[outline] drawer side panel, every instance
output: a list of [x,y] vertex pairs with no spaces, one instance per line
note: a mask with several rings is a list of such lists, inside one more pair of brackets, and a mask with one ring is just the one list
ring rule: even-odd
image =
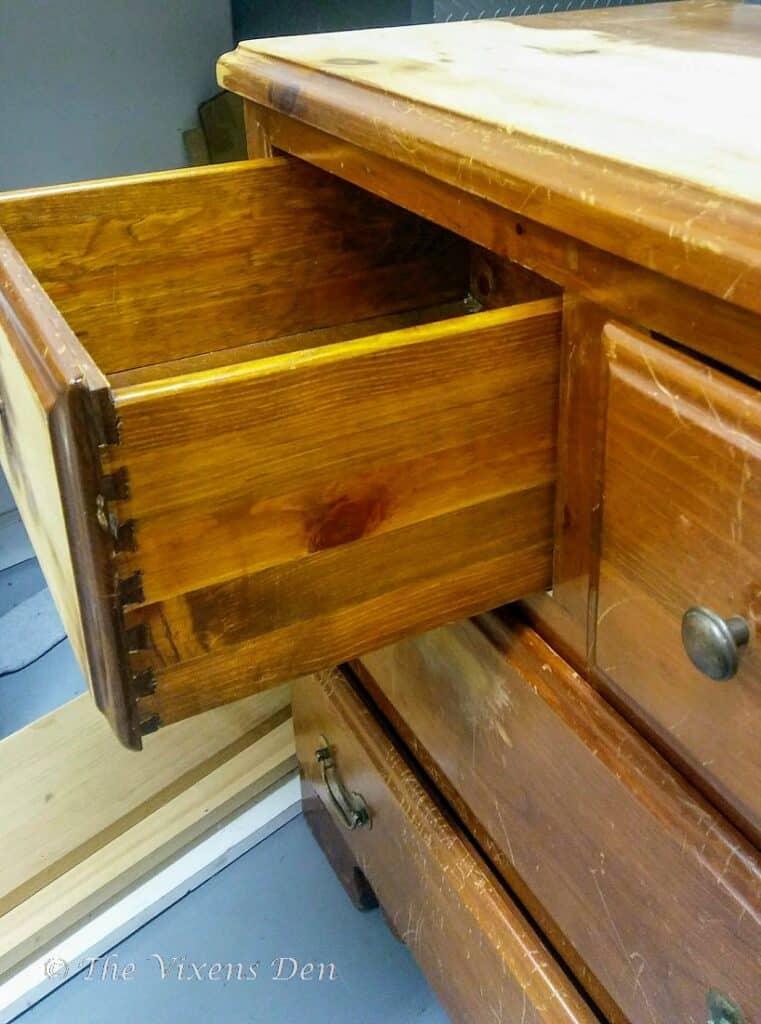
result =
[[121,572],[141,570],[143,594],[129,614],[129,623],[149,628],[157,690],[140,704],[166,723],[282,679],[338,663],[402,634],[485,609],[548,586],[551,577],[560,311],[557,299],[546,300],[267,359],[223,370],[116,391],[123,443],[111,453],[114,470],[129,474],[130,498],[119,505],[119,517],[135,523],[135,550],[119,556]]

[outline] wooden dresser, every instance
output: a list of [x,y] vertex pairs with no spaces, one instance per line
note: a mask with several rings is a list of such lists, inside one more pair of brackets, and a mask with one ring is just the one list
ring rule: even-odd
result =
[[245,42],[218,62],[219,84],[245,98],[249,162],[0,195],[0,455],[97,703],[127,747],[172,722],[295,676],[294,709],[306,813],[314,832],[358,907],[380,905],[456,1021],[472,1024],[761,1024],[761,7],[687,1],[500,20]]

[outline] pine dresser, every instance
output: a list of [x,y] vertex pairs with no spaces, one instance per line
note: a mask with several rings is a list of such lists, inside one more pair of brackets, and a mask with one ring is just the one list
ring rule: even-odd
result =
[[527,17],[243,42],[218,62],[219,85],[245,98],[249,161],[0,195],[0,455],[95,699],[123,743],[138,750],[147,732],[290,678],[307,820],[357,906],[381,905],[393,930],[411,949],[454,1021],[476,1024],[761,1024],[761,6],[689,0]]

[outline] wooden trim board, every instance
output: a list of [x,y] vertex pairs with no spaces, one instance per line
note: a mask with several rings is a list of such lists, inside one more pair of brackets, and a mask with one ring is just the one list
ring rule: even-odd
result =
[[283,686],[214,711],[152,737],[139,758],[115,745],[109,727],[86,694],[0,743],[0,799],[5,809],[4,851],[0,871],[0,979],[213,828],[295,768],[289,686]]
[[88,919],[61,940],[50,946],[5,980],[0,979],[0,1024],[7,1024],[89,965],[91,958],[103,956],[119,943],[271,835],[301,812],[301,797],[298,777],[294,774],[256,798],[252,804],[188,850]]

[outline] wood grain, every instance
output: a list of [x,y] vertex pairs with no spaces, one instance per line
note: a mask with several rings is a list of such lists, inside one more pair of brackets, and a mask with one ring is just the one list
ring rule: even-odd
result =
[[[751,310],[761,312],[761,273],[757,241],[761,223],[761,193],[756,172],[759,144],[747,132],[761,80],[761,14],[751,5],[690,0],[651,10],[583,11],[534,18],[444,24],[244,42],[218,62],[218,81],[224,87],[377,154],[386,157],[622,257]],[[615,89],[610,89],[610,63],[621,69]]]
[[[596,664],[617,697],[636,710],[708,791],[757,841],[761,839],[761,754],[757,734],[761,697],[761,402],[760,392],[628,329],[609,324],[605,332],[608,378],[599,573]],[[681,616],[692,605],[705,605],[723,616],[742,615],[750,624],[753,637],[734,678],[720,684],[702,675],[689,660],[681,644]]]
[[226,164],[10,193],[0,196],[0,222],[90,355],[106,374],[316,328],[462,297],[467,291],[467,253],[457,239],[384,202],[295,160],[274,159]]
[[146,739],[141,758],[115,744],[109,727],[85,694],[7,738],[0,745],[0,798],[5,809],[4,854],[0,868],[0,916],[21,905],[186,790],[250,744],[259,735],[288,715],[291,687],[284,685]]
[[552,542],[551,509],[555,471],[555,425],[559,338],[559,299],[547,299],[506,308],[117,390],[115,397],[121,428],[121,445],[110,450],[111,470],[129,472],[129,499],[117,503],[118,519],[134,523],[135,550],[118,555],[121,576],[140,571],[142,596],[128,616],[128,626],[148,625],[151,641],[144,660],[157,680],[156,692],[140,702],[141,711],[169,721],[294,675],[338,662],[402,633],[513,599],[548,584]]
[[447,302],[363,319],[250,343],[215,351],[121,371],[110,375],[110,383],[114,389],[224,367],[282,353],[292,353],[365,336],[397,330],[406,327],[462,316],[477,309],[479,305],[469,296]]
[[363,682],[523,903],[611,1022],[704,1020],[706,995],[711,986],[729,994],[744,1010],[748,1024],[760,1021],[761,994],[758,955],[761,944],[761,864],[757,852],[693,790],[531,629],[506,616],[504,623],[492,615],[437,630],[363,656],[356,666]]
[[[293,770],[295,759],[292,723],[288,716],[282,721],[271,719],[255,732],[242,735],[236,749],[225,752],[229,755],[205,766],[205,772],[184,787],[164,792],[161,801],[142,809],[142,815],[113,835],[72,866],[1,917],[0,975],[8,976],[24,960],[50,946],[73,927],[85,921],[104,906],[216,828]],[[109,756],[114,744],[110,739]]]
[[499,255],[508,258],[630,322],[648,327],[761,381],[761,348],[759,344],[759,317],[698,287],[692,287],[607,251],[604,244],[592,245],[575,236],[573,226],[564,233],[534,219],[520,205],[515,211],[462,188],[458,182],[446,183],[428,172],[428,166],[419,169],[373,151],[372,147],[355,144],[264,106],[257,114],[278,147],[445,227]]
[[594,1023],[596,1017],[559,968],[539,938],[454,821],[442,811],[417,778],[412,767],[338,671],[296,686],[294,708],[298,755],[305,778],[326,804],[328,798],[314,755],[326,737],[333,750],[341,779],[348,789],[361,792],[372,813],[372,827],[343,832],[361,868],[369,880],[394,929],[412,951],[454,1022],[509,1021]]
[[113,539],[97,520],[98,500],[104,486],[99,450],[117,438],[108,382],[72,332],[6,236],[0,230],[0,461],[81,667],[96,700],[124,744],[140,747],[131,696],[131,676],[124,657],[125,641],[113,562]]

